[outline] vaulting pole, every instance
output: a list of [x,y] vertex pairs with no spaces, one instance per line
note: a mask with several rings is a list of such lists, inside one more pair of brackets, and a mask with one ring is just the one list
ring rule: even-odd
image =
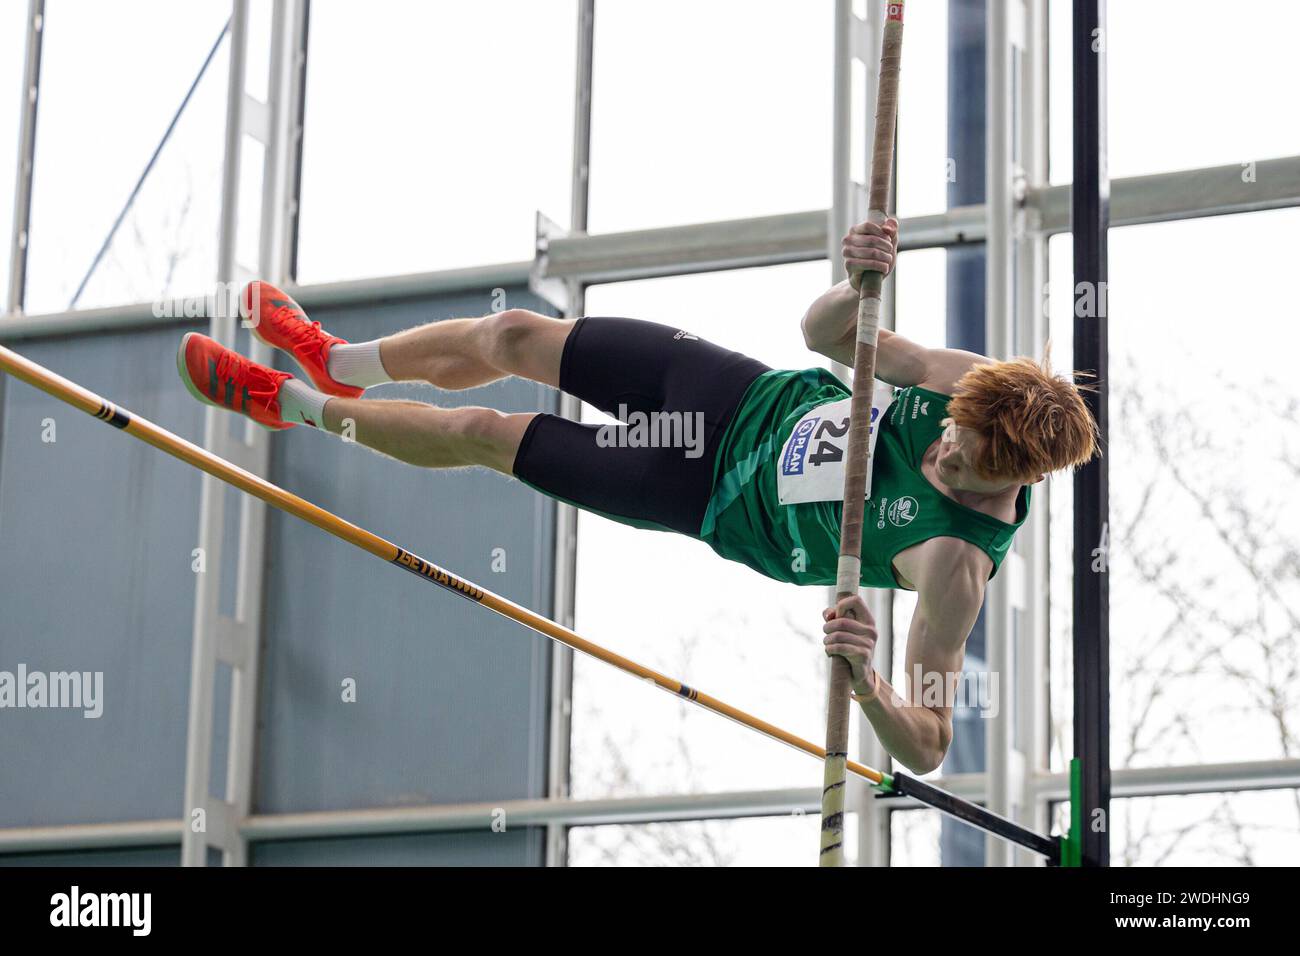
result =
[[[870,467],[869,444],[883,273],[867,270],[861,280],[840,546],[837,574],[837,601],[859,594],[866,485]],[[843,823],[850,711],[851,670],[844,657],[831,658],[828,698],[820,854],[821,866],[843,866]],[[904,3],[900,0],[890,0],[882,44],[869,191],[869,221],[880,223],[886,220],[891,185],[901,54]]]

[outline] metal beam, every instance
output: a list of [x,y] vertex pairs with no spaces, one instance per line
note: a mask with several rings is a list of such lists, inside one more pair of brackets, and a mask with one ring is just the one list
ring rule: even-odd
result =
[[[1263,211],[1300,206],[1300,155],[1281,158],[1114,179],[1110,185],[1110,226],[1115,227]],[[1071,186],[1067,184],[1029,191],[1027,202],[1041,213],[1041,229],[1049,235],[1069,231]]]
[[566,278],[598,283],[821,259],[826,258],[827,210],[813,211],[586,236],[556,237],[542,253],[543,275],[547,278]]
[[[1016,49],[1011,27],[1012,9],[1020,0],[972,4],[984,8],[985,153],[984,157],[988,236],[984,244],[984,321],[982,346],[974,349],[995,359],[1010,359],[1015,355],[1014,314],[1017,240],[1016,159],[1013,137],[1015,100],[1013,85],[1013,59]],[[985,672],[997,679],[1003,695],[996,713],[983,721],[985,737],[983,768],[988,780],[988,808],[1001,817],[1013,816],[1014,719],[1018,715],[1013,642],[1014,626],[1009,573],[994,576],[986,590],[983,614]],[[985,839],[984,866],[1012,866],[1013,846],[1003,841]],[[954,309],[950,285],[949,329],[961,312]],[[973,285],[959,271],[955,285]],[[970,347],[966,343],[951,341],[948,347]],[[950,284],[955,257],[949,256]]]
[[[815,787],[778,790],[583,800],[536,800],[333,811],[304,814],[253,815],[246,819],[240,831],[247,840],[316,836],[346,837],[401,832],[437,832],[476,829],[491,824],[489,809],[505,813],[507,825],[609,825],[815,813],[820,805],[820,792]],[[1279,760],[1114,770],[1112,790],[1115,799],[1223,792],[1240,792],[1300,788],[1300,758]],[[179,845],[183,823],[178,818],[110,823],[0,829],[0,854],[148,846]],[[929,781],[953,795],[978,803],[986,798],[982,774],[956,774]],[[1066,774],[1040,774],[1032,779],[1032,788],[1042,802],[1056,802],[1069,798]],[[923,809],[924,805],[905,798],[884,798],[877,801],[892,811]]]
[[1071,229],[1073,236],[1074,307],[1074,366],[1089,374],[1084,399],[1099,428],[1099,454],[1074,475],[1073,540],[1073,715],[1074,755],[1082,765],[1081,807],[1082,833],[1078,834],[1083,866],[1109,866],[1111,769],[1110,764],[1109,673],[1110,619],[1108,562],[1109,514],[1107,279],[1108,275],[1109,183],[1106,165],[1106,45],[1096,41],[1106,27],[1106,0],[1074,0],[1072,41],[1073,59],[1073,186],[1071,190]]
[[[504,287],[527,286],[531,263],[524,261],[407,275],[296,286],[289,284],[285,286],[304,307],[311,308],[374,304]],[[195,296],[163,301],[0,319],[0,342],[12,342],[36,338],[118,331],[174,325],[178,327],[206,321],[213,312],[205,296]]]
[[[1045,832],[1050,826],[1049,806],[1034,796],[1030,780],[1049,768],[1050,750],[1049,664],[1050,660],[1050,569],[1049,565],[1050,489],[1045,481],[1035,489],[1035,505],[1016,537],[1012,554],[1023,557],[1023,577],[1018,583],[1012,614],[1016,623],[1014,683],[1017,714],[1014,737],[1024,757],[1015,797],[1018,823]],[[1022,184],[1030,188],[1048,183],[1048,53],[1049,49],[1047,0],[1027,0],[1024,6],[1024,47],[1020,62],[1017,107],[1021,132],[1019,165]],[[1018,211],[1012,352],[1017,355],[1040,355],[1048,338],[1048,317],[1042,307],[1042,292],[1048,268],[1048,237],[1035,227],[1039,214],[1025,206]],[[1033,862],[1019,853],[1017,863]]]
[[[551,240],[542,269],[547,278],[580,278],[589,283],[621,281],[694,272],[805,261],[824,257],[828,212],[814,211],[763,217],[565,238]],[[1124,226],[1300,206],[1300,155],[1250,164],[1249,168],[1237,164],[1117,179],[1111,183],[1111,226]],[[944,213],[903,219],[900,226],[900,251],[985,241],[987,237],[987,208],[982,204],[954,208]],[[1024,204],[1045,236],[1070,231],[1070,184],[1028,189]]]
[[[574,130],[571,163],[570,231],[585,234],[588,223],[592,87],[593,81],[595,0],[580,0],[577,21],[577,64],[575,81]],[[551,642],[547,750],[547,795],[552,799],[565,799],[570,794],[571,722],[574,653],[567,646]],[[567,627],[575,627],[578,509],[565,501],[554,502],[554,571],[551,618]],[[546,828],[545,863],[549,866],[567,865],[567,827],[552,822]],[[585,313],[585,288],[580,281],[569,282],[566,317],[575,318]],[[581,421],[581,400],[562,392],[558,411],[561,416],[576,421]]]
[[[720,269],[814,260],[826,257],[827,210],[553,240],[547,252],[546,275],[598,283]],[[1236,164],[1112,180],[1111,227],[1261,211],[1300,206],[1300,156],[1260,161],[1248,171]],[[528,284],[532,262],[516,261],[455,269],[291,287],[294,297],[306,307],[365,304]],[[0,343],[42,337],[194,322],[166,315],[151,302],[28,316],[9,316],[0,321]],[[983,204],[901,220],[900,249],[904,251],[984,241],[987,234]],[[1039,221],[1039,230],[1044,236],[1069,231],[1069,184],[1029,190],[1026,207]]]
[[[898,793],[918,800],[988,834],[1001,837],[1000,841],[1007,849],[1005,853],[987,856],[985,866],[1006,866],[1012,863],[1011,848],[1018,846],[1044,857],[1050,865],[1061,863],[1060,839],[1034,832],[993,810],[955,797],[925,782],[904,774],[894,774],[893,783]],[[990,795],[990,803],[997,799],[998,781],[990,774],[990,782],[995,790]]]
[[788,815],[794,810],[812,815],[820,805],[820,791],[808,788],[795,790],[755,791],[699,795],[681,795],[647,798],[615,798],[579,801],[528,800],[463,805],[381,809],[360,811],[289,814],[250,817],[241,829],[249,840],[292,839],[341,835],[363,836],[391,833],[490,830],[495,821],[503,821],[507,827],[550,824],[566,826],[622,825],[747,817]]
[[[266,508],[263,502],[247,497],[239,499],[239,533],[234,571],[235,603],[232,616],[220,610],[225,493],[215,479],[206,475],[202,487],[198,537],[208,563],[208,571],[197,576],[194,622],[185,795],[187,816],[202,810],[209,825],[206,833],[186,828],[182,850],[183,865],[205,865],[209,849],[220,848],[225,866],[246,864],[246,843],[239,834],[238,823],[251,812],[256,726]],[[306,40],[306,11],[301,1],[251,9],[247,0],[235,0],[231,19],[226,138],[217,283],[219,289],[237,289],[250,273],[282,283],[293,247],[286,229],[294,220],[298,131],[302,125],[300,84]],[[240,438],[233,435],[221,413],[210,407],[205,414],[205,447],[240,462],[246,471],[263,476],[270,465],[267,432],[245,421]],[[210,784],[217,661],[231,663],[225,793],[212,794]],[[264,146],[259,202],[241,202],[241,155],[246,137]],[[265,60],[249,61],[248,37],[252,15],[262,17],[271,37]],[[225,344],[236,345],[236,318],[225,310],[210,317],[210,335]],[[254,99],[245,89],[249,72],[267,75],[267,101]],[[258,236],[256,251],[238,249],[241,218],[251,218],[247,232]],[[270,362],[270,348],[250,337],[248,348],[254,361]],[[240,262],[240,251],[255,254],[255,261]],[[222,644],[230,646],[235,653],[221,656]]]
[[184,822],[180,819],[157,819],[108,823],[24,827],[0,829],[0,854],[79,851],[151,846],[180,846]]
[[[1172,796],[1221,792],[1227,793],[1279,789],[1300,789],[1300,758],[1232,763],[1113,769],[1111,783],[1112,799]],[[1068,775],[1063,773],[1039,776],[1033,783],[1039,799],[1049,801],[1067,800],[1069,796]]]
[[21,312],[25,294],[37,114],[39,101],[40,71],[44,31],[44,0],[30,0],[26,22],[26,36],[21,109],[20,111],[18,149],[9,251],[10,263],[9,283],[5,307],[7,313]]
[[[181,857],[182,866],[206,866],[210,849],[220,849],[225,864],[243,857],[245,849],[227,822],[235,815],[231,801],[212,792],[212,764],[220,635],[229,636],[241,649],[243,659],[256,661],[261,619],[240,600],[233,618],[221,614],[219,603],[223,573],[225,490],[215,477],[202,475],[197,532],[198,547],[206,566],[195,578],[190,681],[188,702],[183,817],[191,823],[183,831]],[[235,282],[241,146],[246,129],[244,88],[250,14],[248,0],[234,0],[229,25],[229,49],[217,271],[218,284]],[[204,409],[204,447],[228,458],[234,454],[232,447],[240,443],[239,458],[258,472],[265,470],[267,441],[261,438],[241,443],[230,434],[227,422],[214,407]],[[208,334],[228,346],[236,346],[235,318],[217,310],[210,318]],[[241,513],[239,540],[242,545],[248,524]],[[235,679],[231,687],[249,688],[249,682]],[[229,697],[232,722],[236,711],[233,691]],[[232,740],[227,749],[232,754],[239,745]],[[237,561],[242,568],[243,556],[237,553]]]
[[[247,816],[238,827],[242,839],[254,841],[488,830],[503,821],[507,827],[622,825],[763,816],[783,816],[795,813],[815,814],[820,806],[819,788],[586,800],[522,800]],[[0,829],[0,854],[180,844],[183,826],[181,820],[150,820],[119,823]]]

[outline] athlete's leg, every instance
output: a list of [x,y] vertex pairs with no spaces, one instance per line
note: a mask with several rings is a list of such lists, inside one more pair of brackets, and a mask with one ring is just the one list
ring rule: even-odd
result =
[[480,386],[513,374],[559,388],[560,367],[566,339],[575,322],[571,320],[555,319],[524,309],[510,309],[479,318],[463,318],[442,320],[394,334],[380,340],[380,356],[385,370],[394,381],[424,381],[443,389],[453,390]]
[[482,407],[442,408],[419,402],[363,399],[327,395],[291,374],[254,362],[200,333],[188,333],[182,338],[177,357],[178,372],[189,393],[199,401],[245,414],[269,429],[282,429],[302,425],[327,429],[394,458],[422,467],[443,468],[483,465],[510,475],[516,452],[534,414],[508,415]]
[[257,279],[244,288],[243,302],[254,334],[269,345],[292,355],[316,389],[330,395],[358,398],[365,388],[395,380],[422,380],[444,389],[460,389],[483,385],[507,376],[516,375],[557,386],[566,338],[574,322],[549,317],[524,309],[509,309],[479,318],[447,319],[367,342],[346,342],[314,323],[288,293]]
[[[610,411],[659,409],[690,414],[700,425],[683,448],[608,442],[605,426],[584,425],[542,413],[507,415],[485,408],[441,408],[417,402],[365,400],[321,389],[339,385],[326,368],[343,342],[302,321],[291,302],[270,309],[260,336],[285,342],[318,388],[279,370],[259,365],[195,332],[183,338],[177,366],[191,393],[199,400],[246,413],[267,427],[322,426],[379,452],[418,466],[440,468],[480,465],[518,477],[540,491],[625,521],[695,534],[709,498],[715,452],[732,412],[749,383],[767,366],[670,328],[627,319],[586,319],[568,323],[517,310],[459,323],[440,323],[394,337],[397,344],[393,372],[451,387],[467,387],[514,373],[552,384]],[[372,354],[361,356],[373,369],[384,340],[374,340]],[[385,366],[376,382],[394,377]],[[437,327],[452,324],[452,331],[441,337]],[[358,395],[366,385],[356,381],[353,390]]]
[[535,413],[506,414],[484,407],[443,408],[415,401],[330,398],[324,405],[323,421],[326,430],[349,437],[356,442],[380,453],[412,465],[431,468],[454,468],[480,465],[510,476],[520,441]]

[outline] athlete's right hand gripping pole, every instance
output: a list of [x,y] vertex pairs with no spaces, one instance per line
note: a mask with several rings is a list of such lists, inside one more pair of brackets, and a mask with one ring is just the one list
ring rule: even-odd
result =
[[[837,570],[837,601],[859,593],[866,485],[870,467],[869,444],[883,273],[867,270],[861,280],[849,433],[847,451],[840,553]],[[851,669],[844,657],[832,657],[828,695],[826,749],[822,811],[820,866],[843,866],[843,823],[850,710]],[[890,193],[897,108],[904,4],[901,0],[890,0],[882,44],[869,194],[869,220],[878,223],[886,220]]]

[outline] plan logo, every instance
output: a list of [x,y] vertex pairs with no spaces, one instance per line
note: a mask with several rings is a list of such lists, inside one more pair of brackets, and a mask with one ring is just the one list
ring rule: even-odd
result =
[[148,936],[151,931],[151,893],[82,893],[77,885],[73,885],[69,893],[56,893],[51,898],[50,925],[54,927],[130,927],[134,936]]
[[813,417],[801,422],[795,430],[788,444],[781,466],[782,475],[802,475],[804,471],[804,464],[811,437],[820,421],[820,417]]
[[887,514],[890,522],[897,527],[902,527],[911,523],[919,512],[919,506],[915,499],[910,496],[903,496],[896,499],[889,505]]

